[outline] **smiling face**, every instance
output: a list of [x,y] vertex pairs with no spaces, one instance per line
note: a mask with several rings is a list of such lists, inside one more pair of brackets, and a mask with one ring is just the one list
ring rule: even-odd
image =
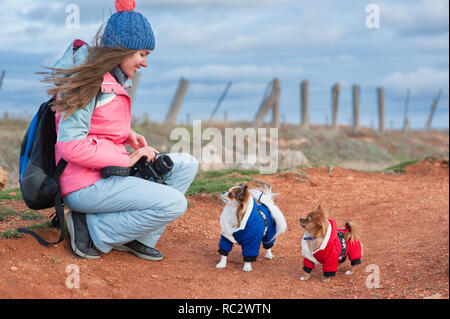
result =
[[136,72],[140,67],[146,67],[147,65],[147,57],[150,53],[152,51],[148,50],[139,50],[125,58],[119,65],[120,68],[124,73],[127,77],[131,78]]

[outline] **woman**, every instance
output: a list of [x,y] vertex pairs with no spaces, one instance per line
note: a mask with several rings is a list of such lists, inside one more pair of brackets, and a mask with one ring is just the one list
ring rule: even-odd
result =
[[[57,142],[55,147],[56,163],[63,157],[68,163],[60,179],[61,194],[67,207],[71,210],[67,215],[67,222],[72,248],[79,257],[95,259],[100,257],[98,250],[106,254],[112,249],[131,252],[139,257],[150,260],[161,260],[163,254],[154,248],[166,225],[184,213],[187,207],[185,194],[196,174],[199,162],[187,153],[168,154],[174,163],[173,169],[167,174],[166,185],[160,184],[132,176],[114,176],[102,179],[99,171],[106,166],[132,167],[143,155],[152,160],[159,152],[147,144],[145,137],[131,130],[130,99],[125,88],[131,86],[131,78],[138,69],[147,66],[147,57],[155,48],[155,39],[150,24],[142,14],[134,11],[134,1],[116,1],[117,12],[110,17],[102,34],[100,29],[94,46],[90,47],[81,40],[75,40],[56,64],[45,81],[53,83],[55,87],[47,91],[51,95],[56,95],[56,110]],[[126,151],[126,143],[136,150],[131,154]]]

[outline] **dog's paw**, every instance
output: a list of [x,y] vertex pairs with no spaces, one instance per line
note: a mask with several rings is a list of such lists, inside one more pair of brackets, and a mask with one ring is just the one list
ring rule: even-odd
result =
[[222,259],[216,266],[216,268],[225,268],[227,265],[227,260],[222,258]]
[[216,268],[221,269],[221,268],[225,268],[226,266],[226,262],[221,262],[223,261],[219,262],[216,266]]
[[252,268],[251,263],[247,263],[247,261],[244,265],[243,270],[244,272],[248,272],[252,271]]
[[226,256],[222,256],[220,261],[216,266],[216,268],[221,269],[221,268],[225,268],[227,264],[227,258]]
[[266,255],[265,254],[265,259],[269,259],[269,260],[274,258],[274,255],[272,253],[270,249],[268,249]]
[[360,272],[361,264],[359,264],[351,266],[351,269],[345,272],[345,275],[350,275]]
[[300,280],[305,281],[309,280],[310,278],[310,274],[306,273],[304,275],[300,277]]

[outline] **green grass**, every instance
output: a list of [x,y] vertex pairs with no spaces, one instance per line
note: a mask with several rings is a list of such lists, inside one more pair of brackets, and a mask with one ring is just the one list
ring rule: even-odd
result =
[[234,169],[233,169],[227,169],[223,170],[219,170],[202,172],[200,175],[208,178],[212,178],[225,176],[233,173],[237,173],[241,175],[250,176],[254,175],[259,174],[259,171],[257,170]]
[[[407,160],[402,162],[398,164],[387,168],[383,170],[383,172],[392,173],[406,173],[406,167],[410,165],[415,164],[421,160],[419,159],[414,159],[410,160]],[[435,161],[436,159],[436,157],[432,156],[427,156],[422,160]]]
[[235,177],[221,177],[217,178],[197,178],[193,181],[186,194],[190,196],[200,193],[215,194],[220,193],[227,190],[231,187],[243,182],[254,182],[253,178]]
[[387,168],[383,170],[383,172],[390,173],[406,173],[406,167],[408,166],[416,163],[420,161],[417,159],[414,160],[406,161],[393,166]]
[[[7,207],[0,206],[0,221],[8,221],[9,219],[8,217],[13,215],[17,215],[21,214],[17,212],[14,209]],[[0,238],[10,239],[11,238],[21,238],[22,234],[16,231],[13,231],[7,230],[3,232],[0,232]]]
[[7,220],[7,217],[12,215],[16,215],[21,216],[21,220],[32,220],[45,219],[46,217],[41,215],[41,214],[33,210],[24,210],[20,212],[18,212],[13,209],[8,207],[0,206],[0,221],[3,220]]
[[[0,192],[0,201],[3,200],[23,200],[21,192],[19,188],[17,188],[15,189],[5,190]],[[11,193],[15,193],[17,195],[10,195]]]
[[34,225],[26,227],[22,227],[25,229],[33,230],[34,229],[43,229],[52,227],[51,222],[49,221],[45,221],[39,224]]
[[13,209],[8,207],[0,206],[0,216],[9,215],[15,215],[19,214],[18,212]]
[[[26,210],[18,212],[13,209],[8,207],[0,206],[0,221],[8,221],[10,216],[20,216],[20,220],[36,220],[45,219],[48,217],[43,216],[37,212],[32,210]],[[0,233],[0,238],[9,239],[15,239],[20,238],[24,235],[14,230],[7,230]],[[51,226],[51,224],[48,220],[44,222],[36,225],[25,227],[22,228],[29,229],[38,229],[47,228]]]
[[0,206],[0,221],[8,221],[9,219],[8,217],[12,215],[16,215],[20,214],[13,209],[8,207],[6,207]]
[[39,213],[35,211],[30,210],[26,210],[19,213],[19,216],[20,214],[22,220],[34,220],[45,219],[48,217],[43,216]]
[[7,239],[17,239],[22,237],[23,235],[23,234],[16,231],[5,230],[7,231],[3,232],[0,232],[0,238]]
[[[218,194],[229,189],[231,187],[243,183],[253,182],[254,183],[265,184],[262,182],[254,179],[252,175],[259,175],[259,170],[237,169],[227,169],[223,170],[208,171],[199,173],[189,188],[186,194],[190,196],[195,195],[200,193],[211,194]],[[242,176],[238,176],[233,174],[235,173]]]
[[[24,235],[23,234],[15,230],[7,230],[3,232],[0,232],[0,238],[9,239],[17,239],[22,237]],[[51,223],[50,221],[46,221],[39,224],[26,227],[22,227],[25,229],[31,230],[40,229],[50,228],[51,227]]]
[[[231,187],[237,185],[241,183],[253,182],[262,184],[262,182],[254,179],[251,176],[259,174],[259,170],[237,169],[225,169],[223,170],[207,171],[199,173],[192,183],[188,190],[186,194],[190,196],[195,195],[200,193],[211,194],[218,194],[229,189]],[[242,176],[228,176],[235,173]]]

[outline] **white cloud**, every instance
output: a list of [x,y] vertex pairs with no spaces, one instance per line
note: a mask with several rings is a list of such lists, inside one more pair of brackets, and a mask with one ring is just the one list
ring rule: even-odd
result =
[[422,67],[414,71],[408,72],[394,72],[381,82],[387,88],[392,89],[402,97],[409,88],[414,96],[428,95],[433,95],[441,89],[443,89],[443,94],[448,97],[449,77],[449,70],[439,70],[428,67]]
[[42,8],[37,2],[21,1],[8,1],[4,5],[9,9],[0,11],[0,19],[3,24],[0,33],[0,41],[2,50],[36,53],[41,53],[60,54],[70,42],[78,37],[90,43],[100,25],[100,22],[96,24],[82,24],[81,28],[67,28],[65,24],[65,18],[68,14],[66,13],[63,5],[55,3],[49,3],[44,6],[50,10],[61,10],[61,19],[60,23],[53,24],[43,19],[42,20],[30,18],[26,15],[36,9]]
[[382,28],[385,24],[385,23],[392,27],[402,34],[408,35],[429,34],[448,32],[449,24],[449,4],[448,0],[423,0],[420,2],[415,4],[408,1],[407,5],[401,4],[403,5],[389,3],[385,3],[380,6],[381,10],[380,14],[381,24]]
[[414,41],[419,49],[425,52],[434,53],[441,53],[448,54],[449,50],[449,41],[448,34],[439,34],[437,35],[433,35],[421,36],[415,37]]
[[[444,101],[448,92],[448,1],[436,0],[380,0],[381,30],[367,29],[364,23],[366,16],[365,3],[357,0],[346,1],[322,0],[318,2],[290,0],[138,0],[136,10],[149,18],[157,39],[156,49],[149,60],[149,66],[141,80],[138,102],[167,108],[175,92],[179,77],[184,76],[191,82],[186,103],[202,103],[213,106],[229,81],[234,81],[225,103],[231,109],[239,111],[244,103],[257,107],[268,82],[277,76],[282,82],[282,106],[298,112],[299,82],[303,79],[310,79],[311,103],[316,103],[315,112],[328,107],[330,87],[336,80],[342,84],[343,99],[348,98],[351,85],[358,82],[366,89],[381,85],[394,94],[386,97],[400,100],[410,88],[413,95],[421,95],[426,99],[435,95],[440,88],[444,89]],[[36,1],[28,0],[0,0],[2,4],[0,36],[0,55],[7,58],[3,67],[8,71],[2,93],[11,95],[12,102],[23,96],[23,90],[43,93],[38,81],[34,84],[29,74],[43,70],[42,65],[53,65],[73,39],[78,38],[90,43],[100,25],[102,17],[108,17],[114,10],[114,0],[81,0],[71,1],[81,7],[80,29],[67,29],[64,24],[67,14],[64,9],[69,2],[57,0]],[[36,104],[30,96],[20,100],[31,105]],[[198,106],[198,115],[203,109]]]
[[337,61],[341,62],[345,62],[350,63],[357,61],[356,60],[355,56],[354,56],[350,54],[341,54],[337,56]]

